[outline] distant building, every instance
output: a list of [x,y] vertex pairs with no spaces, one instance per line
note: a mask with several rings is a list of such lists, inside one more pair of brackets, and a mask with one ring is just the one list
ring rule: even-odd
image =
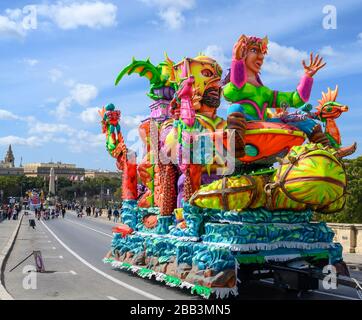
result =
[[0,161],[0,167],[3,168],[14,168],[15,166],[15,157],[14,157],[11,145],[9,145],[7,152],[3,161]]
[[69,178],[72,176],[78,176],[80,177],[85,175],[85,168],[77,168],[75,164],[67,164],[60,162],[51,162],[47,163],[32,163],[24,164],[24,174],[29,177],[49,177],[51,168],[54,168],[54,172],[55,176],[60,177],[65,177]]
[[121,173],[120,172],[116,172],[99,170],[86,170],[85,173],[85,177],[88,178],[96,178],[100,177],[115,178],[113,177],[119,178],[121,177]]
[[15,167],[15,158],[12,149],[11,145],[9,145],[9,147],[6,153],[5,157],[3,161],[0,161],[0,175],[12,175],[10,176],[19,175],[23,175],[25,170],[21,167]]

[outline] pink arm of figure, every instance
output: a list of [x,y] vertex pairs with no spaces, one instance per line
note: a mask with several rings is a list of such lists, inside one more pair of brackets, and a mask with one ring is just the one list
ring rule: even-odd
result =
[[231,65],[230,81],[239,89],[244,86],[247,80],[246,72],[246,68],[244,60],[242,59],[239,60],[233,59]]
[[313,78],[306,75],[303,75],[301,79],[297,88],[297,91],[301,99],[305,102],[306,102],[309,100],[312,88],[313,82]]

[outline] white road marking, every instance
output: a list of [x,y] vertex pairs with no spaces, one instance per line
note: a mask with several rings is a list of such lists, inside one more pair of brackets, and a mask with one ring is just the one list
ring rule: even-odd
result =
[[71,274],[76,275],[77,273],[72,270],[68,271],[61,271],[53,272],[56,274]]
[[48,243],[51,243],[50,239],[49,241],[48,239]]
[[53,250],[56,250],[56,247],[52,247]]
[[[324,292],[318,290],[314,290],[311,292],[313,292],[326,295],[336,297],[345,299],[350,300],[359,300],[361,299],[354,298],[347,296],[340,295]],[[263,279],[259,281],[272,284],[275,282],[269,280],[265,280]]]
[[111,296],[107,296],[108,299],[113,300],[119,300],[116,298]]
[[89,227],[73,221],[71,221],[72,224],[76,224],[88,229],[92,230],[96,232],[104,235],[108,237],[113,238],[113,236],[105,233],[103,232]]
[[64,242],[62,242],[48,226],[42,221],[41,221],[44,226],[55,239],[69,252],[76,258],[91,269],[109,280],[125,288],[152,300],[162,300],[162,298],[146,292],[142,290],[128,284],[113,277],[98,269],[81,257],[67,246]]
[[63,259],[63,256],[59,255],[61,256],[44,256],[43,258],[47,259],[51,258],[58,259]]

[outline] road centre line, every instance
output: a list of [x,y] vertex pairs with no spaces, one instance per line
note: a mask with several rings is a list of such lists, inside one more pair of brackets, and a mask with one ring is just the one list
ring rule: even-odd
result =
[[89,227],[73,221],[70,221],[68,218],[67,220],[73,224],[73,223],[79,225],[83,227],[91,230],[104,235],[108,237],[113,238],[113,236],[105,233],[103,232]]
[[116,298],[111,296],[107,296],[108,299],[111,300],[119,300]]
[[142,290],[128,284],[120,280],[115,278],[100,270],[81,257],[71,249],[62,241],[58,238],[54,232],[42,221],[41,222],[44,226],[55,239],[69,252],[76,258],[91,269],[109,280],[127,289],[143,296],[149,299],[154,300],[162,300],[162,298],[146,292]]

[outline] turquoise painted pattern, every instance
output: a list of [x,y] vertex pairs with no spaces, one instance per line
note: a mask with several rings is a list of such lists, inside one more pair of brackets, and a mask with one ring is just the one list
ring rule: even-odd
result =
[[206,223],[205,226],[205,234],[202,238],[204,242],[210,242],[232,244],[272,243],[284,241],[310,243],[321,242],[332,242],[334,235],[333,231],[324,223],[302,224],[291,225],[265,224],[228,224]]

